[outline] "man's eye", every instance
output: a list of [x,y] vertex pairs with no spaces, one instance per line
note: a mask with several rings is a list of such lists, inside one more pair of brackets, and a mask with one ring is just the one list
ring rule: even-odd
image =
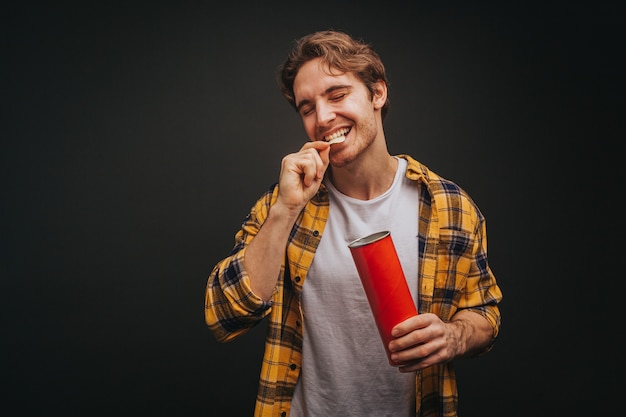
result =
[[311,114],[313,111],[313,107],[303,107],[301,110],[301,114],[304,116]]
[[339,101],[345,97],[347,95],[344,93],[339,93],[341,94],[336,94],[331,97],[331,100],[334,101]]

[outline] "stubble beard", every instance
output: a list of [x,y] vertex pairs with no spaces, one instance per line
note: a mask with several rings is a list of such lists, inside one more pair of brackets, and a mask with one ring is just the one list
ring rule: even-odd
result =
[[356,130],[357,136],[350,142],[348,147],[345,149],[337,150],[334,154],[331,146],[330,159],[330,166],[337,168],[343,168],[349,165],[359,158],[374,142],[378,132],[375,122],[372,120],[364,124],[358,125]]

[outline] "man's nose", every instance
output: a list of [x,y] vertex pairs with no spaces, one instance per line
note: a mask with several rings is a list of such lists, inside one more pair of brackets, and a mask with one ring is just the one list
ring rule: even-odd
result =
[[318,104],[317,111],[316,110],[317,116],[317,121],[318,125],[326,125],[333,121],[336,116],[334,111],[330,105],[326,104]]

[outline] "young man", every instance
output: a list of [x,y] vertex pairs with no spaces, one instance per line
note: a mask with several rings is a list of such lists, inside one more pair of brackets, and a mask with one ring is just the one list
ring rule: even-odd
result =
[[[218,263],[210,274],[206,289],[205,320],[218,341],[229,341],[242,334],[267,316],[269,324],[255,412],[255,416],[455,416],[457,412],[457,391],[452,362],[455,358],[479,355],[490,350],[499,332],[501,291],[488,265],[485,221],[477,206],[459,186],[441,177],[407,155],[389,155],[382,123],[388,108],[387,79],[383,63],[370,46],[338,31],[321,31],[298,39],[278,74],[283,94],[299,114],[310,142],[283,158],[278,182],[257,201],[235,237],[235,245],[230,255]],[[395,366],[390,366],[348,246],[352,240],[383,230],[390,231],[419,314],[396,325],[389,346]]]

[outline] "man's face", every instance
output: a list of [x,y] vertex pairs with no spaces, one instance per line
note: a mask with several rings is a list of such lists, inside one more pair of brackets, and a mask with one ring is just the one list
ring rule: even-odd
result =
[[301,67],[294,81],[294,93],[296,106],[302,119],[305,131],[311,141],[329,140],[330,136],[336,133],[345,135],[345,141],[331,146],[331,164],[335,166],[343,166],[355,159],[372,143],[380,131],[379,126],[382,126],[380,112],[386,96],[386,88],[384,92],[385,96],[381,99],[382,95],[376,94],[372,98],[364,84],[353,73],[341,73],[337,71],[331,71],[317,58],[306,63]]

